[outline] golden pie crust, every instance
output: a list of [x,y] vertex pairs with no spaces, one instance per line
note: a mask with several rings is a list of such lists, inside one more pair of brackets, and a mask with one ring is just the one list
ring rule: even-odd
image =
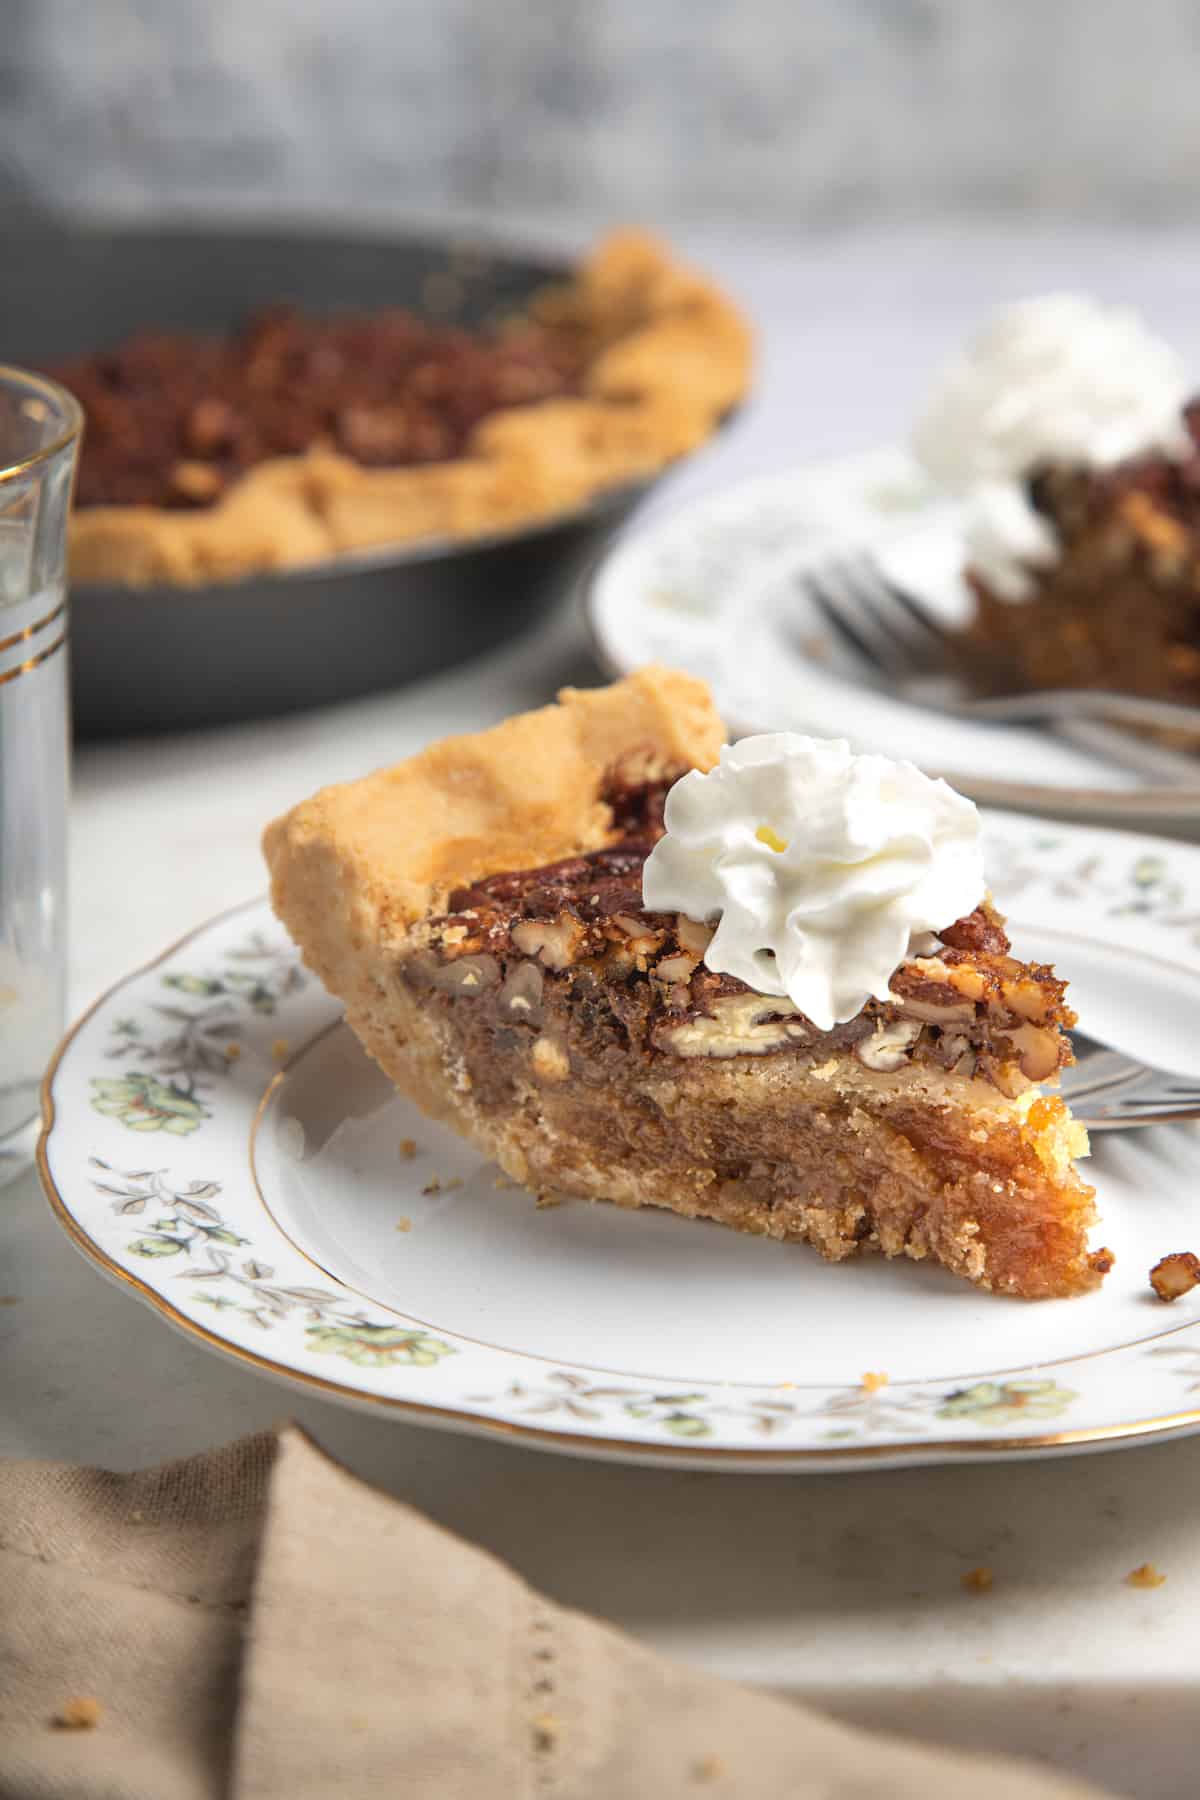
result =
[[576,326],[594,348],[579,395],[495,412],[481,421],[461,459],[418,467],[368,468],[318,445],[300,456],[272,458],[250,469],[211,508],[179,511],[150,506],[102,505],[77,510],[71,526],[71,574],[79,582],[196,585],[319,562],[344,553],[428,540],[467,539],[550,521],[611,488],[646,477],[703,443],[747,389],[752,365],[752,334],[740,311],[710,280],[678,261],[666,245],[640,232],[622,231],[603,239],[569,282],[534,299],[533,312]]
[[679,672],[649,666],[620,682],[597,689],[564,689],[555,704],[514,717],[488,730],[438,741],[413,758],[353,782],[324,789],[267,827],[264,840],[274,904],[318,974],[339,994],[346,976],[373,981],[373,954],[398,949],[410,927],[441,905],[452,890],[499,869],[536,867],[567,855],[604,847],[612,837],[612,815],[600,795],[605,772],[635,749],[645,769],[711,768],[726,737],[704,682]]
[[[672,984],[705,979],[681,952],[701,924],[640,910],[640,871],[627,910],[606,910],[593,871],[646,853],[615,811],[633,795],[715,762],[725,734],[703,683],[652,667],[606,689],[563,692],[558,703],[477,734],[447,740],[360,781],[323,790],[266,829],[274,908],[372,1056],[403,1092],[535,1191],[654,1206],[815,1248],[830,1261],[871,1252],[934,1261],[985,1289],[1033,1298],[1084,1292],[1101,1281],[1113,1258],[1088,1249],[1094,1195],[1073,1167],[1087,1140],[1058,1097],[1040,1093],[1035,1073],[1010,1088],[959,1066],[875,1053],[886,1037],[835,1042],[836,1032],[789,1045],[773,1019],[788,1004],[743,992],[690,1005],[680,989],[686,1035],[642,1031],[640,1019],[671,1005]],[[969,920],[942,932],[943,951],[897,970],[893,1011],[908,1020],[905,1044],[932,1029],[940,1046],[983,1009],[1016,1041],[1056,1040],[1059,1022],[1073,1022],[1050,970],[995,953],[955,949]],[[577,900],[542,902],[510,928],[504,896],[531,884],[542,897],[577,879]],[[500,917],[480,886],[498,882]],[[978,914],[975,927],[1002,930],[998,916]]]

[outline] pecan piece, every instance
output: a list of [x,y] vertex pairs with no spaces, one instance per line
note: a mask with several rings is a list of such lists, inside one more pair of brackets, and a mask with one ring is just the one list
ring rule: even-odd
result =
[[220,470],[207,463],[195,461],[180,461],[173,466],[170,478],[170,485],[173,496],[195,505],[208,504],[217,498],[224,485]]
[[1151,1270],[1149,1276],[1150,1284],[1158,1298],[1164,1302],[1172,1302],[1181,1297],[1200,1284],[1200,1257],[1189,1251],[1166,1254]]

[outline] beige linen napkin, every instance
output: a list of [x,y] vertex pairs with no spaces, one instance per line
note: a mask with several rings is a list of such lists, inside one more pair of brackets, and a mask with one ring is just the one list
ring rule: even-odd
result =
[[1081,1800],[1097,1790],[1013,1763],[920,1749],[846,1728],[792,1706],[674,1665],[601,1624],[543,1601],[502,1565],[336,1466],[294,1426],[130,1477],[49,1464],[0,1463],[0,1800],[397,1800],[718,1800],[912,1800],[965,1795],[981,1800]]

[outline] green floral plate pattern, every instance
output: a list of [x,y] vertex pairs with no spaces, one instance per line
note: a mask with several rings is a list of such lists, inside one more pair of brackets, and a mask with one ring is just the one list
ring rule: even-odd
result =
[[[730,1347],[727,1374],[706,1324],[704,1368],[660,1370],[621,1341],[583,1340],[577,1356],[539,1352],[536,1331],[492,1342],[474,1328],[469,1295],[446,1322],[428,1319],[422,1284],[367,1293],[360,1271],[304,1232],[302,1211],[286,1215],[250,1150],[255,1132],[309,1057],[339,1028],[337,1006],[305,971],[264,901],[217,919],[104,997],[67,1037],[47,1077],[40,1162],[46,1192],[73,1241],[105,1271],[206,1346],[298,1384],[315,1384],[351,1403],[468,1430],[493,1431],[578,1454],[745,1469],[832,1469],[1053,1452],[1200,1426],[1200,1306],[1165,1307],[1147,1298],[1136,1216],[1114,1299],[1058,1303],[1048,1310],[954,1293],[923,1278],[909,1289],[891,1278],[892,1265],[861,1265],[887,1327],[863,1334],[863,1368],[833,1379],[807,1356],[801,1331],[785,1371],[756,1367],[737,1330],[746,1291],[732,1288],[718,1325]],[[996,813],[988,818],[989,861],[996,895],[1026,932],[1070,930],[1094,959],[1133,953],[1172,963],[1177,982],[1200,984],[1200,848]],[[1200,1225],[1187,1241],[1187,1195],[1196,1192],[1200,1135],[1178,1125],[1121,1139],[1103,1192],[1134,1195],[1154,1177],[1154,1230],[1185,1235],[1173,1248],[1200,1247]],[[455,1213],[426,1166],[395,1153],[394,1212],[442,1203],[436,1226],[448,1247],[471,1212]],[[840,1275],[800,1248],[770,1246],[773,1257],[826,1306]],[[956,1318],[1013,1321],[1021,1355],[988,1354],[974,1325],[955,1342]],[[693,1248],[730,1241],[709,1228],[668,1220],[672,1246]],[[340,1139],[326,1120],[324,1156],[336,1173]],[[475,1157],[474,1189],[498,1186]],[[554,1211],[538,1227],[561,1230]],[[411,1114],[413,1135],[432,1130]]]

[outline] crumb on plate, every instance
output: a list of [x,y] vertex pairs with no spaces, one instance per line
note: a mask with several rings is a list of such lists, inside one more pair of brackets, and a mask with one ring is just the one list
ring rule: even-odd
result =
[[400,1217],[396,1223],[395,1228],[397,1232],[409,1232],[412,1228],[412,1221],[410,1217],[406,1215]]
[[412,1160],[417,1154],[417,1144],[413,1138],[403,1138],[399,1144],[399,1156],[405,1160]]
[[272,1044],[272,1055],[274,1059],[282,1062],[288,1058],[290,1047],[289,1040],[284,1037],[277,1037]]
[[889,1377],[886,1372],[876,1371],[868,1371],[861,1377],[861,1386],[867,1393],[872,1393],[886,1387],[889,1383]]
[[713,1753],[709,1753],[698,1758],[693,1762],[691,1771],[693,1779],[698,1782],[710,1782],[719,1778],[724,1774],[726,1766],[723,1758]]
[[225,1059],[230,1062],[234,1062],[240,1058],[242,1051],[242,1047],[240,1041],[233,1040],[225,1045],[224,1052]]

